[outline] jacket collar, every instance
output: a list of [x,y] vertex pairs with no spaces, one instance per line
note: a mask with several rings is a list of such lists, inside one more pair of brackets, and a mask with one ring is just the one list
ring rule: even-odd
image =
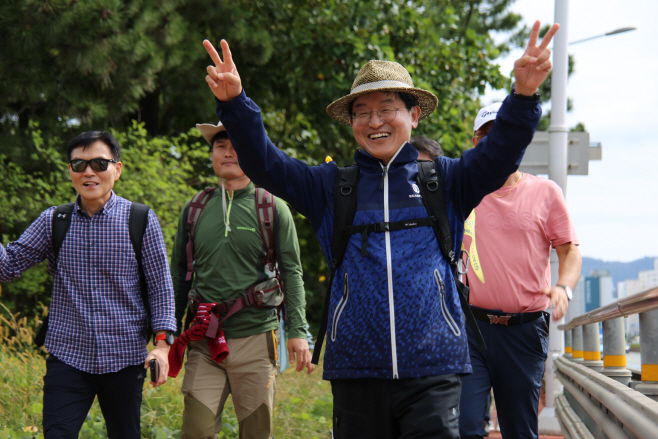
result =
[[[255,187],[252,181],[247,186],[241,189],[233,191],[232,198],[234,199],[246,197],[252,195],[255,191]],[[221,192],[222,188],[220,185],[218,193],[221,198]],[[228,193],[227,191],[227,195],[228,197]]]
[[[405,142],[400,148],[390,164],[389,164],[392,168],[405,166],[405,165],[418,159],[418,151],[409,142]],[[383,164],[382,160],[377,159],[364,150],[358,148],[354,155],[354,160],[359,167],[363,170],[373,169],[376,172],[381,172]]]

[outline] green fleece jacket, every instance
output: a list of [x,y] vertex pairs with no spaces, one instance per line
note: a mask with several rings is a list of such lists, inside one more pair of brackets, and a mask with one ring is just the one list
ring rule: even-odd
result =
[[[184,206],[180,215],[172,255],[171,268],[176,300],[176,315],[179,326],[187,305],[187,295],[193,285],[205,302],[221,303],[238,297],[246,293],[249,287],[269,277],[262,261],[266,254],[258,225],[254,186],[251,182],[246,188],[226,193],[227,214],[230,231],[226,226],[223,215],[221,188],[217,190],[204,209],[199,219],[194,238],[195,275],[191,281],[186,281],[187,263],[186,247],[189,239],[186,227],[189,200]],[[298,242],[295,226],[289,208],[282,200],[275,198],[276,213],[274,227],[276,258],[284,287],[289,323],[289,338],[306,338],[305,299]],[[223,327],[226,338],[231,339],[254,335],[279,328],[275,309],[246,307],[227,319]]]

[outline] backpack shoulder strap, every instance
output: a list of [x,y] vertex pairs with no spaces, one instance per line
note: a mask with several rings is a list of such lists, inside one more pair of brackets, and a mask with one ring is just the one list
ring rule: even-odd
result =
[[194,236],[199,219],[203,210],[217,189],[216,187],[209,187],[197,193],[191,200],[188,206],[188,209],[186,226],[188,233],[188,242],[186,247],[187,261],[187,267],[188,269],[185,280],[187,281],[191,280],[194,270]]
[[358,185],[360,174],[359,166],[355,164],[346,167],[338,168],[335,185],[334,198],[334,222],[332,240],[331,276],[325,296],[325,300],[318,334],[313,352],[312,363],[318,365],[321,348],[323,344],[328,322],[328,316],[332,286],[336,271],[342,262],[347,246],[350,234],[349,229],[353,223],[356,212]]
[[143,266],[142,259],[143,238],[148,222],[148,215],[150,207],[143,204],[133,202],[130,207],[129,216],[129,236],[134,251],[138,266],[139,280],[140,284],[141,296],[147,317],[147,323],[144,335],[148,342],[152,335],[153,331],[152,332],[150,305],[148,298],[148,293]]
[[70,203],[57,206],[53,214],[52,221],[52,240],[53,252],[56,260],[71,223],[71,219],[75,203]]
[[432,220],[434,230],[444,257],[452,264],[456,262],[454,253],[447,209],[444,193],[444,187],[441,175],[436,169],[436,165],[434,161],[418,161],[418,170],[417,181],[420,189],[423,202]]
[[263,246],[266,251],[266,255],[262,262],[272,269],[274,268],[275,252],[274,227],[276,211],[274,196],[263,188],[255,188],[255,196],[257,211],[257,215],[260,232],[263,242]]
[[141,273],[143,271],[142,266],[142,250],[143,236],[147,227],[148,219],[149,206],[142,204],[133,202],[130,207],[129,220],[129,233],[132,246],[136,256],[140,271]]
[[432,221],[432,225],[443,255],[450,263],[455,275],[455,282],[462,311],[481,352],[486,351],[486,345],[474,317],[468,301],[468,287],[458,280],[456,273],[457,263],[453,249],[453,244],[444,192],[444,187],[441,175],[437,170],[435,161],[418,161],[418,173],[417,180],[425,207]]
[[[52,222],[52,238],[53,253],[56,261],[57,261],[60,250],[71,224],[71,219],[75,203],[68,203],[68,204],[57,206],[53,213]],[[33,341],[36,346],[40,347],[44,345],[48,327],[49,316],[46,315]]]
[[334,223],[332,241],[332,270],[336,271],[342,262],[346,249],[349,238],[349,228],[353,223],[356,211],[357,203],[357,188],[360,175],[359,167],[356,165],[351,165],[346,167],[340,168],[338,170],[334,195]]

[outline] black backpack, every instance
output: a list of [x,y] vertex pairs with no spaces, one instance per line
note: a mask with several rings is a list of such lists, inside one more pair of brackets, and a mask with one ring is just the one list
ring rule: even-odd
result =
[[[129,235],[138,264],[141,295],[147,316],[147,325],[143,334],[147,341],[152,337],[153,333],[148,295],[142,262],[142,248],[143,236],[146,229],[150,207],[146,205],[137,203],[132,203],[130,208],[129,219]],[[58,255],[71,223],[71,219],[75,203],[69,203],[67,204],[58,206],[53,213],[52,222],[52,242],[55,261],[57,261]],[[34,344],[39,347],[43,346],[46,336],[48,328],[48,316],[46,316],[37,334],[34,339]]]
[[369,233],[374,232],[391,231],[424,226],[432,226],[443,254],[452,266],[461,306],[469,326],[481,351],[487,349],[468,303],[468,287],[457,279],[457,260],[454,252],[441,175],[436,168],[435,162],[419,160],[417,181],[425,207],[429,215],[428,218],[385,223],[385,222],[353,226],[357,203],[357,189],[360,176],[358,165],[352,165],[338,169],[334,199],[334,226],[332,240],[332,248],[331,273],[327,291],[319,330],[312,360],[312,364],[318,364],[320,354],[327,328],[330,297],[333,281],[335,274],[343,259],[350,235],[359,232],[362,236],[361,252],[363,256],[367,255],[367,242]]

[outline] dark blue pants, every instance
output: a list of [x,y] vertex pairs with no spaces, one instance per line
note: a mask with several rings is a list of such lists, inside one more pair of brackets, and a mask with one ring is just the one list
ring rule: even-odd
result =
[[141,438],[140,427],[140,410],[145,373],[143,365],[130,366],[113,373],[99,374],[92,374],[81,371],[65,364],[51,354],[46,361],[47,370],[44,380],[43,417],[44,435],[46,439],[76,439],[95,397],[98,396],[99,404],[105,420],[108,438],[113,439],[137,439]]
[[504,438],[538,438],[538,408],[539,396],[548,346],[548,328],[543,316],[534,321],[512,326],[505,326],[476,320],[488,349],[483,353],[478,350],[469,328],[469,349],[473,370],[473,374],[462,377],[462,389],[459,424],[461,439],[482,438],[485,433],[483,423],[487,397],[493,387],[499,425]]
[[331,380],[333,399],[333,434],[335,439],[457,439],[458,435],[459,400],[460,394],[460,375],[442,375],[440,376],[406,379],[355,379]]

